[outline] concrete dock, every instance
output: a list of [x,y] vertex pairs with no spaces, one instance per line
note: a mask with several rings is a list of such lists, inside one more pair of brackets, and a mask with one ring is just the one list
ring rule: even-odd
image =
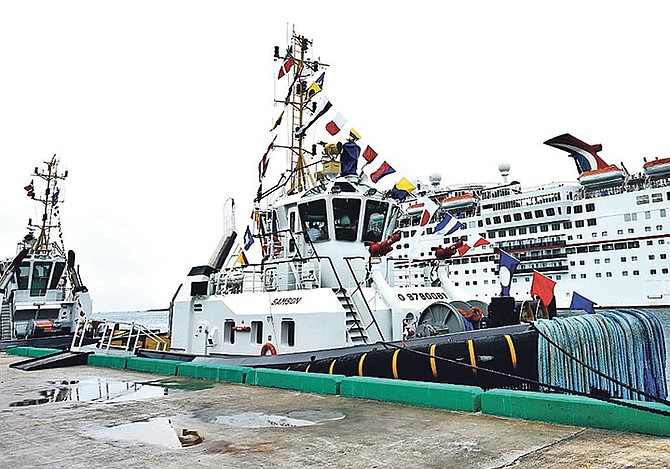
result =
[[157,467],[164,468],[206,467],[259,467],[294,468],[311,467],[364,468],[405,467],[514,468],[649,468],[670,467],[670,438],[557,425],[495,417],[481,414],[430,409],[373,401],[179,377],[168,377],[132,371],[84,366],[26,372],[7,367],[25,358],[0,354],[0,460],[4,467],[29,468]]

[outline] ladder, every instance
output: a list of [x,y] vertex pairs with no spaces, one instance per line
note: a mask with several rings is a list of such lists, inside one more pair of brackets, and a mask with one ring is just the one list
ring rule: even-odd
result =
[[10,303],[3,303],[0,313],[0,340],[8,340],[12,339],[12,329],[10,309]]
[[370,339],[362,320],[349,295],[345,288],[338,289],[334,288],[333,290],[345,311],[347,340],[354,345],[366,344],[370,343]]

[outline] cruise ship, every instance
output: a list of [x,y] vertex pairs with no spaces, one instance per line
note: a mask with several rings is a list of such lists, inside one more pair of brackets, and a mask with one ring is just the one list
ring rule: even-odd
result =
[[[566,133],[543,143],[567,152],[575,161],[579,175],[577,181],[552,183],[534,187],[522,187],[518,181],[506,182],[510,167],[506,163],[498,166],[504,181],[499,185],[474,183],[442,188],[439,174],[430,175],[429,184],[416,183],[415,198],[407,201],[406,214],[400,221],[401,238],[392,257],[410,260],[434,259],[438,253],[448,257],[450,279],[472,300],[490,301],[491,297],[500,296],[499,259],[501,250],[517,259],[519,263],[511,279],[510,294],[519,299],[529,299],[534,270],[556,282],[554,291],[557,309],[569,309],[574,293],[593,301],[597,307],[666,307],[670,305],[670,265],[668,261],[670,229],[668,214],[670,207],[670,158],[645,161],[640,172],[632,174],[626,168],[607,164],[598,154],[602,145],[590,145]],[[410,268],[395,280],[401,284],[420,280],[423,272]]]

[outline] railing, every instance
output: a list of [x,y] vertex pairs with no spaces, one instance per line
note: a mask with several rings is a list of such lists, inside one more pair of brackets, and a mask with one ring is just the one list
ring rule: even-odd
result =
[[[155,332],[143,325],[135,322],[105,321],[101,323],[97,330],[90,331],[90,328],[93,323],[87,319],[78,325],[72,340],[71,350],[81,350],[84,344],[84,340],[87,336],[94,337],[102,330],[96,348],[102,350],[109,351],[110,349],[134,353],[140,346],[158,351],[167,351],[169,343],[166,338],[159,335]],[[153,342],[153,347],[148,346],[149,341]]]

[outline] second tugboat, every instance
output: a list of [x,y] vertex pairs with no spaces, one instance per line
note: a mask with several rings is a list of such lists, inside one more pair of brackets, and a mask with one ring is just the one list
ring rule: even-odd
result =
[[61,348],[70,346],[79,318],[91,314],[92,302],[87,288],[83,284],[76,265],[74,250],[66,251],[62,234],[59,208],[62,203],[59,184],[69,173],[58,173],[58,160],[55,154],[41,170],[36,167],[33,176],[46,182],[42,194],[35,191],[34,179],[25,188],[27,196],[43,207],[40,224],[28,223],[28,233],[18,244],[16,257],[0,262],[0,298],[2,307],[0,317],[0,351],[9,347],[29,345],[33,346]]

